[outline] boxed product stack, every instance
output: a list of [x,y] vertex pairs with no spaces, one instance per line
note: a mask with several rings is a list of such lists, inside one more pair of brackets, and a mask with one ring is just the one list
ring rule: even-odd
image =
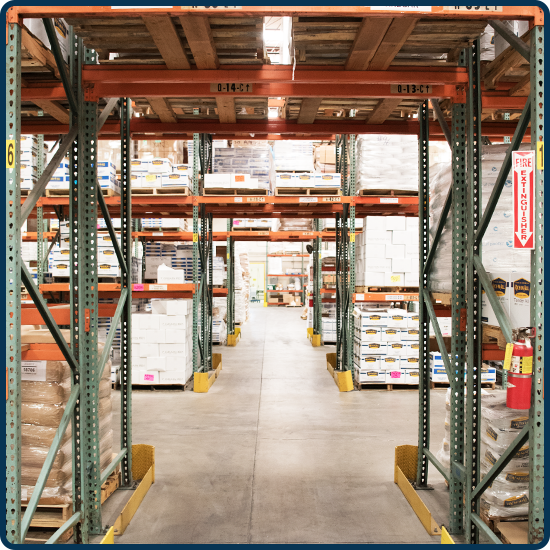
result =
[[337,173],[323,173],[303,172],[299,173],[281,172],[277,172],[276,179],[275,188],[341,188],[341,174]]
[[[432,382],[449,383],[449,381],[441,353],[433,351],[434,352],[430,352],[430,378]],[[481,383],[496,383],[496,368],[490,364],[486,363],[483,363],[481,369]],[[465,367],[465,381],[466,383],[467,371],[467,367]],[[450,353],[448,358],[451,358]]]
[[233,228],[241,229],[242,228],[256,228],[260,230],[273,231],[277,231],[279,227],[279,220],[266,218],[267,219],[255,219],[233,218]]
[[364,190],[375,191],[395,190],[406,191],[418,191],[419,177],[418,148],[418,137],[414,135],[389,135],[373,134],[371,135],[361,135],[357,140],[357,174],[356,191]]
[[361,286],[419,286],[419,237],[418,218],[398,216],[369,216],[364,219],[363,225],[364,231],[356,236],[356,285]]
[[322,337],[324,343],[336,343],[336,333],[337,331],[336,318],[322,318]]
[[184,141],[178,140],[140,140],[136,142],[137,146],[137,158],[142,159],[150,160],[154,158],[165,158],[173,165],[184,163]]
[[281,231],[313,231],[313,219],[291,218],[280,218],[280,224],[278,230]]
[[[21,497],[24,504],[30,500],[50,447],[54,441],[57,430],[71,392],[71,370],[67,362],[61,361],[21,361],[21,451],[22,455],[21,474]],[[48,505],[70,503],[72,499],[72,456],[71,423],[65,431],[39,503]],[[100,457],[100,466],[103,471],[112,460],[113,435],[112,427],[111,376],[111,364],[108,360],[99,384],[98,401]],[[49,330],[23,330],[21,339],[22,343],[55,343]],[[98,356],[103,353],[103,343],[98,343]],[[63,334],[66,340],[70,339],[69,331],[64,329]]]
[[220,256],[213,256],[213,279],[212,284],[215,286],[223,286],[226,280],[227,276],[226,274],[224,258]]
[[356,380],[361,383],[414,384],[418,384],[419,338],[419,314],[396,308],[384,308],[370,309],[362,311],[356,308],[353,313],[355,330],[354,345],[354,367]]
[[116,173],[116,168],[115,164],[109,161],[97,162],[97,174],[98,182],[99,186],[103,189],[109,189],[113,191],[118,194],[120,194],[120,183],[117,178]]
[[[513,248],[513,231],[512,178],[509,174],[482,242],[483,263],[487,271],[496,275],[495,279],[502,279],[509,284],[518,280],[518,300],[529,297],[531,289],[520,280],[530,281],[531,254],[530,250],[518,250]],[[449,215],[439,242],[430,274],[430,290],[438,292],[451,292],[451,282],[452,223]],[[451,182],[452,174],[450,165],[442,165],[431,171],[430,186],[430,241],[433,239]],[[508,147],[507,145],[482,146],[482,210],[484,211],[494,187]],[[482,309],[482,316],[488,318],[492,317],[492,311],[488,305]],[[497,293],[503,290],[502,281],[495,281]],[[530,145],[521,145],[520,150],[530,150]],[[513,288],[507,286],[511,296]],[[498,277],[501,273],[505,277]]]
[[[97,247],[98,261],[98,277],[120,277],[120,268],[110,234],[107,232],[98,232],[97,239],[98,249]],[[118,233],[117,238],[119,246],[121,245],[120,236]]]
[[263,189],[271,190],[274,177],[273,164],[273,155],[268,142],[255,142],[254,146],[227,148],[218,148],[214,149],[213,166],[213,174],[205,174],[204,183],[205,188]]
[[193,327],[192,299],[164,300],[151,300],[152,314],[132,313],[132,384],[185,384],[192,375],[193,369],[192,363]]
[[54,172],[47,186],[47,189],[60,189],[69,190],[70,175],[69,172],[69,160],[66,156],[60,163]]
[[49,263],[49,272],[55,277],[70,277],[70,261],[69,222],[60,222],[59,232],[60,230],[60,243],[53,246],[51,254],[51,263]]
[[[335,231],[336,227],[336,222],[335,218],[320,218],[319,221],[320,222],[319,227],[320,230],[328,230]],[[364,218],[355,218],[355,229],[363,229]]]
[[[29,135],[21,135],[20,144],[20,186],[22,190],[32,190],[38,178],[37,168],[39,151],[38,150],[38,142],[35,136]],[[44,150],[39,153],[44,155]]]
[[315,173],[323,173],[332,174],[336,172],[336,151],[334,145],[321,145],[316,147],[314,156],[315,162]]
[[242,305],[244,309],[243,316],[244,314],[244,321],[248,321],[250,312],[250,269],[248,251],[241,252],[236,250],[236,253],[239,257],[242,274],[243,286],[241,295],[242,297]]
[[313,142],[304,140],[281,140],[274,143],[275,170],[280,172],[291,171],[296,171],[313,172]]

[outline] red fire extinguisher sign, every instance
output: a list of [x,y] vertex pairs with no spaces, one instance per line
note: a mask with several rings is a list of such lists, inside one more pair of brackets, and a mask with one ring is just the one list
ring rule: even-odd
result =
[[512,156],[513,190],[513,207],[514,211],[513,238],[514,248],[519,249],[533,249],[535,239],[534,212],[535,196],[534,181],[535,151],[513,151]]

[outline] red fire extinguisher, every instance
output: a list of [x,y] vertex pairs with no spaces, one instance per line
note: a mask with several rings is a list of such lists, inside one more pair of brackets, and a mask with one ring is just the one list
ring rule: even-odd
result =
[[508,370],[507,394],[506,407],[513,409],[529,409],[531,404],[531,397],[533,353],[533,349],[531,345],[530,338],[532,331],[531,327],[519,329],[517,340],[507,346],[506,356],[504,364],[504,368]]

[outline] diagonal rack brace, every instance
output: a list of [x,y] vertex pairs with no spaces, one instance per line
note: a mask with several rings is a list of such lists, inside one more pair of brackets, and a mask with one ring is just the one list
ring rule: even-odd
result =
[[60,332],[59,328],[52,316],[47,305],[35,285],[25,265],[21,264],[21,279],[37,308],[43,318],[55,341],[72,369],[77,371],[79,368],[78,363],[71,350],[68,346]]

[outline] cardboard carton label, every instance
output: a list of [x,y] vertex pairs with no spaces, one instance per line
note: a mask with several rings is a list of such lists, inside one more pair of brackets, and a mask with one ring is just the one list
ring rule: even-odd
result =
[[521,429],[526,425],[527,425],[529,418],[526,416],[523,417],[519,417],[511,421],[510,426],[513,429]]
[[530,286],[531,286],[530,282],[523,278],[521,278],[513,282],[513,292],[515,297],[523,299],[529,298],[530,294]]
[[498,434],[489,426],[488,425],[486,432],[489,437],[495,441],[499,440],[498,439]]
[[385,363],[395,363],[396,361],[397,360],[393,357],[385,357],[384,360]]
[[510,473],[506,474],[505,479],[510,482],[517,483],[527,483],[529,480],[529,473],[525,472],[519,472],[515,473]]
[[376,357],[366,357],[365,360],[366,363],[376,363],[377,359]]
[[515,497],[511,497],[507,499],[504,500],[504,506],[507,507],[513,507],[528,503],[529,501],[527,496],[525,495],[521,495],[523,496]]
[[495,292],[498,297],[502,297],[505,296],[506,290],[506,281],[501,278],[496,278],[492,280],[492,285]]
[[46,361],[21,361],[21,380],[28,381],[46,381]]
[[378,349],[380,348],[380,344],[376,343],[369,343],[368,345],[369,349]]
[[[410,357],[406,359],[409,364],[418,364],[419,362],[419,358],[415,357]],[[444,370],[443,368],[443,372],[445,372]]]

